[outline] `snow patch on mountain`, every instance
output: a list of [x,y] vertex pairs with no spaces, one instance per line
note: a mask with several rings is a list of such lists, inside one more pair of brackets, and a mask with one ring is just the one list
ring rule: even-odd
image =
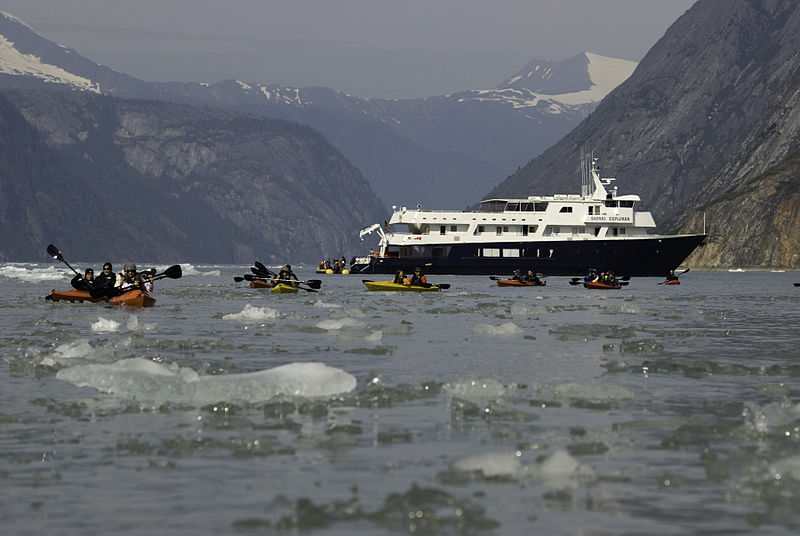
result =
[[589,61],[588,68],[589,74],[592,81],[592,86],[586,90],[560,95],[549,95],[548,97],[563,104],[574,105],[584,104],[601,101],[604,97],[631,75],[638,64],[637,62],[603,56],[587,52],[586,55]]
[[0,35],[0,74],[6,74],[16,76],[31,76],[48,83],[71,85],[78,89],[97,93],[101,93],[99,85],[91,80],[68,72],[56,66],[43,63],[39,57],[31,54],[23,54],[15,48],[14,43],[10,41],[4,36]]

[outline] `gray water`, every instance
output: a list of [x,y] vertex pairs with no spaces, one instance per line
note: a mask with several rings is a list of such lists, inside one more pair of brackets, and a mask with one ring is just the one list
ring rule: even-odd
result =
[[62,264],[0,264],[0,525],[3,535],[203,534],[563,534],[567,535],[678,534],[796,534],[800,527],[800,291],[800,273],[690,271],[670,288],[654,278],[636,278],[619,291],[588,291],[562,277],[548,278],[546,287],[500,288],[485,276],[437,276],[430,279],[453,285],[440,293],[368,293],[358,276],[299,274],[324,280],[320,291],[277,296],[232,280],[248,272],[247,266],[184,266],[184,278],[157,283],[155,308],[135,310],[92,304],[50,303],[41,298],[52,289],[68,289],[70,274]]

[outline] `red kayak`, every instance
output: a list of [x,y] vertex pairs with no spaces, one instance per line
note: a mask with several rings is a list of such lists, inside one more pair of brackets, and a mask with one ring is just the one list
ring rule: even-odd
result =
[[71,303],[80,302],[78,303],[87,302],[95,303],[104,301],[112,305],[122,305],[138,307],[149,307],[154,305],[156,300],[148,293],[137,289],[131,290],[110,298],[92,298],[89,292],[72,289],[65,291],[57,291],[53,290],[46,298],[52,301],[67,301]]
[[272,286],[271,282],[263,280],[251,280],[249,286],[252,288],[272,288]]
[[599,282],[584,282],[583,284],[585,288],[590,289],[621,289],[621,285],[617,284],[618,285],[611,285]]
[[677,280],[670,280],[663,283],[666,285],[679,285],[681,281]]
[[540,281],[539,283],[529,282],[523,282],[515,280],[498,280],[497,285],[501,287],[513,287],[536,286],[545,286],[547,281]]

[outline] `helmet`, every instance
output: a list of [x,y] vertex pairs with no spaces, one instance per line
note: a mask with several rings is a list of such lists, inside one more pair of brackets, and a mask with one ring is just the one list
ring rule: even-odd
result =
[[124,266],[123,270],[127,272],[128,271],[136,271],[136,267],[135,263],[126,263]]

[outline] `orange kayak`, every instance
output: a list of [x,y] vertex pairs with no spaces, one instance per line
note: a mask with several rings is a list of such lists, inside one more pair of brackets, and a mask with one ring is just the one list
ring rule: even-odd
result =
[[105,301],[112,305],[123,305],[137,307],[149,307],[154,305],[156,300],[148,293],[137,289],[131,290],[110,298],[92,298],[89,292],[72,289],[65,291],[57,291],[53,290],[46,298],[55,302],[62,301],[66,301],[71,303],[80,302],[78,303],[87,302],[95,303]]
[[515,280],[498,280],[497,285],[501,287],[513,287],[536,286],[545,286],[547,281],[542,281],[538,283],[530,282],[523,282]]
[[271,288],[272,284],[268,281],[256,280],[252,280],[249,286],[252,288]]
[[681,281],[677,280],[671,280],[669,281],[665,281],[664,284],[669,285],[679,285]]
[[621,289],[621,285],[609,285],[604,283],[598,282],[584,282],[584,287],[588,289]]

